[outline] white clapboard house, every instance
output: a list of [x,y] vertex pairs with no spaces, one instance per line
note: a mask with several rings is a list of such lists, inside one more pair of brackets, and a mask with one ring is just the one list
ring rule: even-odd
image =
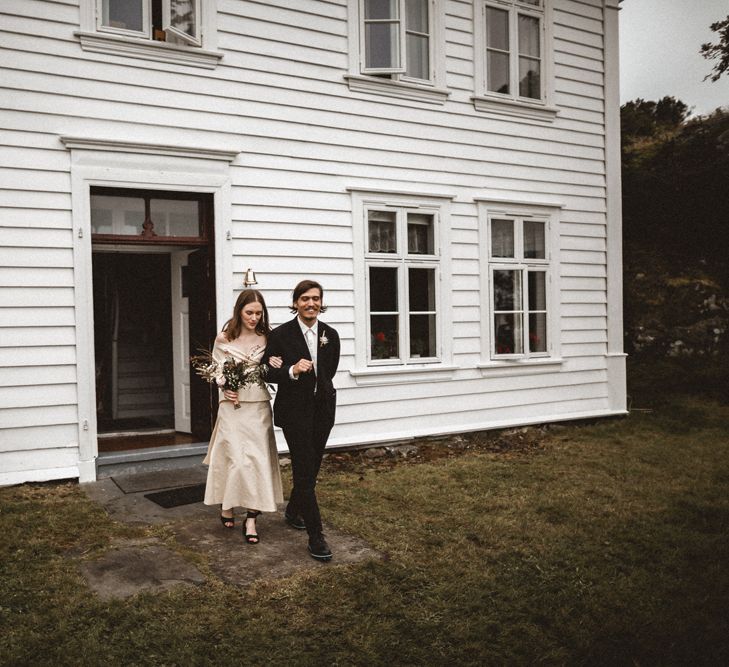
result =
[[266,297],[275,325],[288,319],[291,288],[304,276],[322,281],[329,310],[322,319],[339,330],[342,340],[337,423],[329,444],[334,447],[625,413],[626,403],[622,326],[618,68],[618,0],[3,0],[0,9],[0,484],[67,478],[93,481],[109,464],[202,455],[214,415],[209,387],[190,374],[189,355],[212,340],[229,313],[250,267]]

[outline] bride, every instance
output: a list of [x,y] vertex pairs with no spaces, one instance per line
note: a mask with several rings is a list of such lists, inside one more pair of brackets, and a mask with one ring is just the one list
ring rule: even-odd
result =
[[[258,544],[259,538],[256,527],[256,519],[262,511],[274,512],[283,500],[281,480],[272,422],[271,397],[265,384],[253,383],[237,391],[220,391],[219,408],[204,464],[209,465],[204,501],[206,505],[221,504],[220,520],[225,528],[235,528],[234,507],[247,509],[243,529],[245,541],[249,544]],[[270,328],[267,308],[262,294],[258,290],[246,289],[239,294],[231,317],[216,338],[212,353],[214,359],[221,365],[227,357],[254,367],[259,365],[265,349]],[[270,365],[277,368],[281,366],[281,359],[274,357],[269,360]],[[240,409],[235,408],[234,403],[239,403]]]

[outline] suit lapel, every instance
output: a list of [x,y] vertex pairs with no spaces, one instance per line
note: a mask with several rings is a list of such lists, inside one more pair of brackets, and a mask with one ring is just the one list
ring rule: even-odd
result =
[[326,345],[322,345],[321,340],[322,336],[326,336],[326,339],[330,340],[331,338],[329,334],[327,326],[320,321],[319,324],[318,337],[317,343],[318,349],[317,351],[319,363],[321,364],[322,359],[326,359],[328,363],[329,355],[329,341]]

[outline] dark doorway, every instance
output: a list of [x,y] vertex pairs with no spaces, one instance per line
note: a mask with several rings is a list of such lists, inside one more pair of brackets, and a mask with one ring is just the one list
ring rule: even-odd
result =
[[102,253],[93,254],[94,321],[96,370],[97,421],[99,433],[160,430],[174,428],[174,406],[172,392],[172,368],[170,286],[170,262],[167,254],[127,253]]
[[204,441],[210,437],[217,409],[217,391],[202,381],[189,367],[189,356],[201,348],[209,348],[216,334],[213,234],[213,200],[210,194],[97,187],[91,188],[91,220],[93,251],[93,275],[97,416],[100,453]]

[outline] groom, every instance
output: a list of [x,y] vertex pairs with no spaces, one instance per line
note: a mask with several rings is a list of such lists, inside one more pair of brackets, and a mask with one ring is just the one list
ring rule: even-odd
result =
[[[332,381],[338,366],[340,354],[339,336],[333,328],[318,320],[319,314],[327,311],[323,301],[323,288],[317,281],[303,280],[293,290],[291,312],[297,316],[271,332],[262,362],[269,366],[267,381],[279,384],[274,403],[274,423],[282,428],[291,456],[293,476],[293,487],[285,513],[286,522],[295,528],[306,529],[309,537],[308,549],[311,556],[320,561],[331,561],[332,553],[323,535],[320,514],[315,491],[315,487],[327,439],[335,421],[336,393]],[[270,356],[280,356],[284,364],[278,370],[267,364]]]

